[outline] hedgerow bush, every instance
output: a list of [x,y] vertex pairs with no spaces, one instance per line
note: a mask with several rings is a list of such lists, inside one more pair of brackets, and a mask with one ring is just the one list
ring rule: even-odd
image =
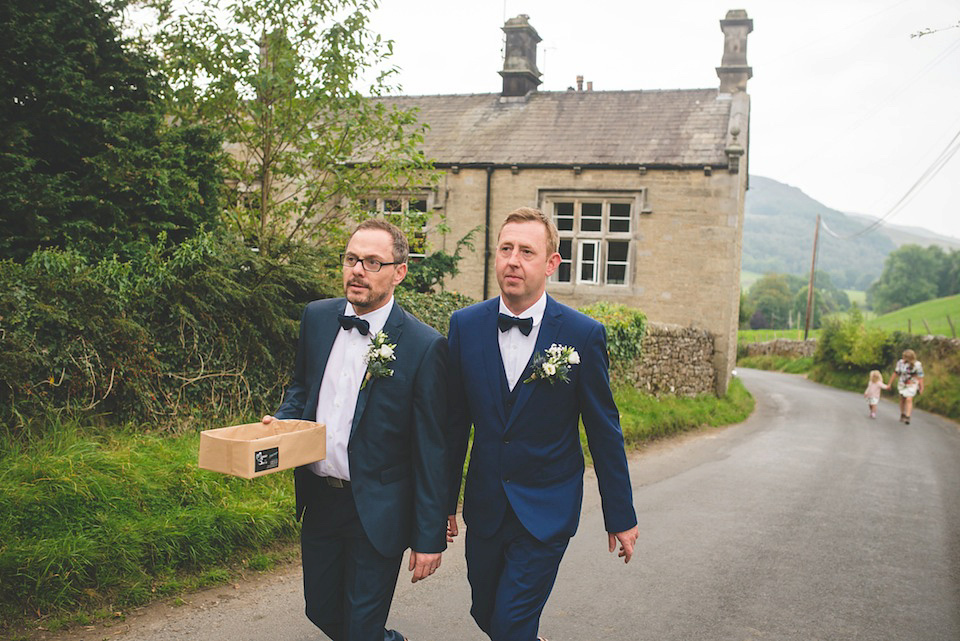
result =
[[855,309],[845,318],[831,318],[827,320],[821,330],[814,359],[816,363],[826,364],[840,371],[867,371],[885,366],[892,356],[894,344],[890,336],[882,329],[865,327],[860,311]]
[[475,302],[472,298],[453,292],[433,292],[423,293],[406,289],[396,288],[395,297],[398,304],[428,325],[436,329],[443,335],[447,335],[449,327],[449,320],[452,313]]
[[642,341],[646,331],[647,321],[646,316],[639,310],[620,304],[615,304],[602,301],[579,309],[585,314],[599,321],[605,326],[607,333],[607,346],[610,359],[612,372],[615,376],[624,373],[624,368],[628,368],[642,356]]
[[229,236],[205,232],[171,248],[161,239],[145,246],[139,256],[124,263],[111,257],[93,261],[71,251],[41,250],[23,264],[0,261],[0,412],[6,425],[16,430],[51,412],[99,416],[110,424],[138,421],[171,426],[201,416],[208,422],[276,406],[292,364],[299,316],[304,302],[337,294],[341,286],[335,259],[316,249],[296,249],[281,260],[262,256]]

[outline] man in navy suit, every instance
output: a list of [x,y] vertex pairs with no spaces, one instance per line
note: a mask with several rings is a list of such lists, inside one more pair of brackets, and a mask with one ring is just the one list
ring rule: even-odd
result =
[[[372,219],[357,226],[342,256],[345,298],[310,302],[303,313],[293,377],[275,417],[305,419],[326,424],[327,459],[295,469],[297,516],[302,521],[301,540],[306,612],[309,619],[334,641],[402,641],[401,633],[384,629],[405,549],[411,548],[409,565],[414,583],[433,574],[440,565],[445,539],[448,454],[445,437],[447,344],[443,336],[396,305],[392,294],[407,272],[408,243],[402,232],[387,221]],[[384,344],[368,363],[373,340],[382,331]],[[275,418],[265,415],[264,424]]]
[[619,416],[609,385],[605,330],[601,324],[545,295],[546,280],[560,265],[558,234],[554,222],[535,209],[521,208],[509,214],[499,232],[495,268],[501,296],[453,313],[449,334],[450,361],[451,489],[448,506],[448,542],[459,533],[455,513],[471,423],[474,435],[464,493],[463,517],[466,524],[466,556],[473,601],[471,613],[479,626],[493,641],[536,641],[541,613],[554,584],[561,558],[578,525],[583,491],[584,461],[577,428],[582,417],[597,476],[610,552],[620,545],[619,556],[630,562],[638,532]]

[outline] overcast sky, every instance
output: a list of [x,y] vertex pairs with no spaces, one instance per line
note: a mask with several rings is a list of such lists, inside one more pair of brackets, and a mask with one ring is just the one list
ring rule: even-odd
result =
[[[400,94],[497,93],[501,85],[503,22],[507,18],[526,13],[542,39],[537,63],[543,75],[540,91],[563,91],[581,74],[597,91],[718,87],[715,69],[721,62],[723,38],[719,23],[729,9],[745,9],[755,25],[746,50],[754,75],[747,88],[752,100],[750,171],[797,187],[827,206],[843,211],[882,216],[890,212],[949,146],[960,148],[960,27],[914,38],[910,34],[959,24],[959,0],[749,0],[745,2],[707,0],[384,0],[372,19],[374,30],[395,41],[393,64],[399,67]],[[919,191],[886,220],[894,224],[915,225],[960,238],[960,157],[958,153]]]

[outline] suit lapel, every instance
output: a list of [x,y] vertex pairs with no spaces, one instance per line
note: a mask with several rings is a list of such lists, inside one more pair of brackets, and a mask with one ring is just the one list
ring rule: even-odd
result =
[[307,401],[308,405],[313,405],[312,420],[316,419],[316,404],[318,400],[320,388],[333,345],[341,329],[337,321],[337,314],[343,314],[347,301],[343,299],[333,313],[321,320],[322,325],[316,329],[319,335],[317,343],[318,347],[317,362],[323,364],[316,379],[311,383],[310,394]]
[[490,300],[492,301],[486,306],[486,312],[481,319],[481,325],[479,329],[479,336],[483,354],[484,367],[487,374],[485,378],[490,390],[490,396],[501,420],[501,424],[506,424],[507,417],[504,413],[504,401],[501,380],[504,375],[504,367],[500,351],[497,322],[499,307],[499,297]]
[[[388,335],[388,342],[399,345],[400,337],[402,332],[404,316],[404,312],[395,301],[393,308],[384,326],[383,331]],[[351,429],[351,439],[362,417],[372,389],[375,387],[377,380],[372,377],[369,382],[359,391]],[[396,368],[396,361],[394,361],[394,368]]]
[[533,358],[538,354],[542,354],[555,341],[562,323],[561,309],[551,297],[547,296],[547,302],[533,354],[517,384],[521,386],[517,399],[506,425],[506,429],[510,429],[515,419],[540,383],[540,380],[527,383],[522,382],[530,376]]

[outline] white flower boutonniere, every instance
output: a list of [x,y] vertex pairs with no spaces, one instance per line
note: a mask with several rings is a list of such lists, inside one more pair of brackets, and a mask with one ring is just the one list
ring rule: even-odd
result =
[[367,365],[367,370],[360,388],[362,390],[372,378],[380,378],[393,376],[394,372],[388,364],[396,359],[395,352],[396,344],[388,343],[388,336],[382,330],[371,338],[371,342],[367,353],[364,358]]
[[522,382],[528,383],[538,380],[545,380],[551,384],[558,382],[569,382],[568,375],[572,366],[580,364],[580,358],[578,353],[573,347],[553,344],[543,352],[534,355],[532,375]]

